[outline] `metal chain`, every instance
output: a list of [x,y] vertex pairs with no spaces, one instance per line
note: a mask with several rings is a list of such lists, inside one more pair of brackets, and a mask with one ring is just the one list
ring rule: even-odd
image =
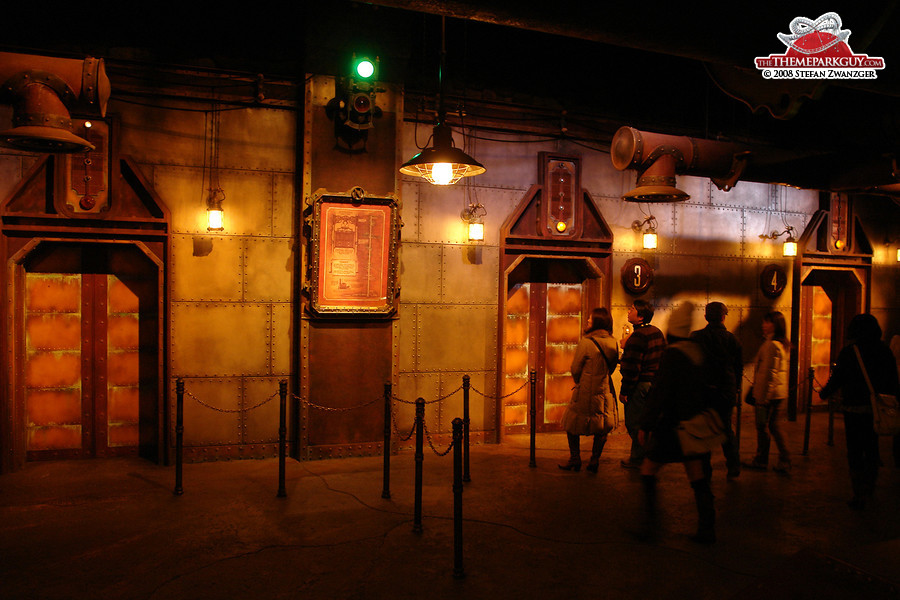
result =
[[452,449],[455,443],[455,440],[452,440],[448,448],[444,451],[438,451],[435,447],[432,440],[431,435],[423,419],[423,426],[428,444],[432,450],[438,457],[442,457],[447,455]]
[[239,409],[224,409],[213,406],[206,403],[201,400],[189,391],[185,390],[185,393],[203,406],[215,411],[223,413],[235,413],[248,412],[260,407],[272,400],[274,398],[280,394],[276,392],[272,395],[256,405],[249,408]]
[[383,399],[379,396],[368,402],[356,406],[348,407],[328,407],[316,404],[309,400],[305,400],[295,394],[291,394],[293,398],[298,399],[301,403],[305,402],[308,407],[328,412],[346,412],[366,407]]
[[[408,401],[400,398],[392,394],[391,398],[396,401],[401,403],[413,405],[417,403],[414,401]],[[434,400],[429,401],[425,401],[424,404],[430,404],[437,403],[444,398],[439,398]]]
[[397,425],[396,418],[394,412],[395,411],[391,411],[391,417],[393,428],[394,433],[398,434],[399,441],[404,442],[408,441],[412,437],[415,432],[416,424],[416,420],[414,419],[412,427],[409,434],[404,437],[400,435],[399,427]]
[[470,388],[475,392],[488,399],[501,400],[509,397],[519,392],[529,384],[529,381],[527,381],[520,386],[520,387],[513,391],[509,393],[502,396],[494,396],[488,395],[476,389],[475,387],[470,385]]

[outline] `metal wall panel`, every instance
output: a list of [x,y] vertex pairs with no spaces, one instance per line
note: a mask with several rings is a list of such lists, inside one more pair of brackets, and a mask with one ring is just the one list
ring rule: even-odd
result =
[[[272,238],[264,239],[248,238],[244,240],[243,257],[243,300],[249,302],[290,302],[295,285],[294,276],[295,271],[293,245],[290,239],[278,239]],[[221,240],[216,240],[216,244]]]
[[739,208],[728,208],[696,205],[691,202],[673,205],[666,218],[659,218],[660,249],[682,255],[698,255],[741,256],[743,232],[743,210]]
[[303,206],[302,202],[295,203],[295,198],[299,199],[299,196],[295,194],[294,173],[276,173],[272,175],[273,187],[273,216],[272,235],[280,237],[293,237],[296,228],[296,224]]
[[418,194],[423,184],[409,180],[403,180],[400,186],[402,203],[401,204],[401,219],[402,225],[400,233],[401,245],[410,242],[414,242],[419,241]]
[[293,317],[293,304],[288,303],[278,303],[270,305],[271,312],[270,329],[271,342],[270,373],[281,377],[286,377],[292,372],[291,355],[294,322]]
[[[269,377],[263,378],[247,377],[242,379],[242,408],[246,411],[241,414],[242,443],[249,444],[278,443],[280,411],[279,384],[281,377]],[[287,407],[291,405],[290,398],[288,398]]]
[[243,246],[241,238],[232,238],[183,235],[171,235],[170,280],[172,284],[171,299],[178,301],[204,301],[237,302],[242,299],[242,287],[241,282]]
[[172,356],[171,372],[173,376],[208,377],[262,376],[269,375],[268,368],[270,319],[269,304],[201,303],[173,302],[171,306]]
[[445,304],[498,304],[499,248],[494,246],[452,245],[443,245],[441,276],[443,293],[441,298]]
[[23,173],[22,158],[15,155],[0,155],[0,198],[7,198],[14,188],[19,182]]
[[428,302],[435,303],[441,301],[441,246],[433,244],[402,243],[400,255],[400,299],[402,303]]
[[398,349],[399,357],[398,372],[402,374],[411,372],[416,370],[417,360],[417,317],[418,305],[414,304],[405,304],[401,303],[399,311],[399,332]]
[[463,371],[470,370],[479,371],[496,365],[497,353],[497,306],[420,305],[419,310],[418,326],[421,333],[421,344],[419,350],[419,369],[426,371]]
[[223,169],[230,169],[275,172],[291,172],[295,169],[294,155],[295,157],[297,115],[294,111],[246,108],[242,110],[224,110],[219,113],[219,166]]
[[[235,411],[241,408],[242,394],[241,378],[197,378],[191,377],[185,379],[184,413],[184,446],[239,444],[241,436],[241,422],[240,413],[223,411]],[[171,399],[170,414],[175,414],[175,395],[174,386],[169,395]],[[174,439],[174,419],[170,419],[170,439]]]
[[441,375],[437,373],[402,373],[399,378],[397,389],[394,390],[394,395],[401,400],[393,400],[393,407],[396,426],[402,436],[406,436],[412,427],[415,419],[415,408],[414,403],[417,398],[422,397],[426,402],[426,421],[431,431],[437,431],[439,427],[439,415],[437,403],[433,402],[441,396]]
[[[202,112],[196,111],[196,103],[186,102],[182,105],[186,110],[173,110],[130,103],[120,103],[113,97],[109,104],[109,113],[118,115],[121,124],[117,141],[121,153],[132,156],[137,162],[144,164],[162,164],[180,166],[194,165],[199,166],[203,164],[205,147],[204,134],[207,128],[207,116]],[[193,197],[201,193],[201,185],[195,185]],[[174,100],[167,100],[167,106],[178,107],[178,102]],[[170,196],[162,195],[169,201]]]

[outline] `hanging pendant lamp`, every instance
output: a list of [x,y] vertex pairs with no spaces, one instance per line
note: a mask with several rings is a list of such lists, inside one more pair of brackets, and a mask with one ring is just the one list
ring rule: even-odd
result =
[[444,106],[442,76],[446,54],[445,45],[445,17],[441,19],[441,63],[439,73],[438,114],[437,123],[433,129],[432,146],[426,148],[401,166],[400,172],[406,175],[421,177],[435,185],[452,185],[462,178],[480,174],[486,171],[483,165],[453,145],[452,128],[445,123],[446,113]]

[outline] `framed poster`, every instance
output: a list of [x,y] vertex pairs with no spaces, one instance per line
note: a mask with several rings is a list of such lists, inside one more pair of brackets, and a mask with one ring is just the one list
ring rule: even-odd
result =
[[313,313],[322,316],[378,315],[389,316],[396,310],[399,231],[399,205],[393,197],[368,197],[361,188],[355,188],[347,194],[318,194],[311,199],[312,211],[310,225],[309,284],[310,308]]

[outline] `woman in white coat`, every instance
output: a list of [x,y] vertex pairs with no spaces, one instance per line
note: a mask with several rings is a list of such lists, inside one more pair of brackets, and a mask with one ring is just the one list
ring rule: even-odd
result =
[[612,319],[607,308],[595,308],[592,313],[590,326],[577,346],[571,369],[572,375],[576,384],[571,401],[562,417],[561,425],[567,434],[570,456],[568,462],[558,466],[562,470],[579,471],[582,464],[580,454],[580,436],[589,435],[593,437],[592,451],[587,470],[595,474],[598,470],[599,460],[609,432],[614,428],[617,422],[617,402],[610,378],[618,363],[618,344],[611,335]]
[[766,470],[768,466],[770,443],[770,439],[774,439],[779,452],[779,458],[773,470],[782,473],[789,473],[791,466],[790,455],[778,422],[779,410],[787,398],[789,389],[788,384],[789,354],[790,344],[786,337],[786,323],[783,314],[777,310],[766,314],[763,318],[762,330],[766,340],[760,348],[756,360],[752,396],[755,402],[755,413],[758,445],[756,455],[750,463],[744,463],[745,467],[752,470]]

